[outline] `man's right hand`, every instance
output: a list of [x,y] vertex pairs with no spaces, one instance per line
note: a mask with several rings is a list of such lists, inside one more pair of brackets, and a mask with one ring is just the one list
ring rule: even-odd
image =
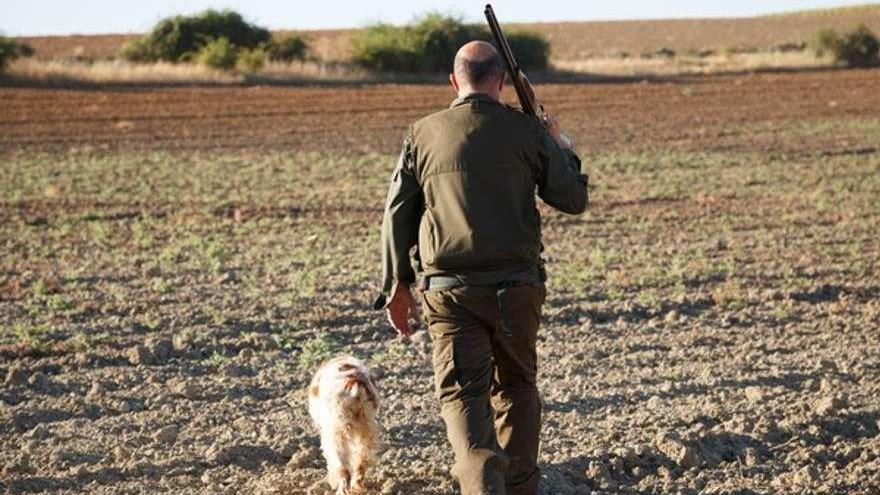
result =
[[561,132],[561,127],[559,121],[552,115],[548,113],[543,113],[543,122],[548,131],[557,143],[564,149],[572,149],[572,143],[570,139]]
[[412,330],[409,321],[411,317],[415,322],[419,320],[418,308],[414,297],[408,284],[396,282],[392,290],[391,296],[386,308],[386,312],[388,319],[392,326],[402,338],[409,338],[412,333]]

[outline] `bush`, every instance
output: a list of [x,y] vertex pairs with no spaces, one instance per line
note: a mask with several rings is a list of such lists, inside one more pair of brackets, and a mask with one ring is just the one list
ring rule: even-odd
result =
[[537,33],[522,31],[515,31],[507,34],[509,43],[518,63],[525,69],[536,70],[544,70],[549,67],[550,45],[544,36]]
[[286,62],[292,62],[296,60],[305,60],[309,46],[301,36],[294,34],[289,34],[270,41],[266,47],[266,53],[271,61]]
[[239,50],[236,61],[235,67],[239,72],[251,74],[259,72],[264,67],[267,56],[266,52],[262,49],[259,48],[255,49],[245,49]]
[[149,34],[126,45],[123,49],[121,55],[128,60],[136,62],[154,62],[159,60],[177,62],[190,60],[208,44],[224,37],[230,45],[253,49],[269,42],[272,36],[267,29],[248,23],[236,12],[228,10],[222,11],[208,10],[193,16],[177,16],[160,21]]
[[855,29],[842,35],[831,29],[825,29],[818,32],[814,42],[814,50],[817,56],[823,56],[827,53],[831,54],[837,62],[845,63],[848,67],[867,67],[880,64],[880,41],[874,33],[864,24]]
[[[470,40],[494,41],[488,29],[483,26],[463,23],[460,18],[433,13],[425,16],[408,26],[398,27],[385,24],[374,25],[358,33],[354,39],[354,61],[364,67],[375,70],[386,71],[436,73],[449,72],[452,68],[455,54],[459,47]],[[507,32],[509,42],[517,60],[524,70],[542,70],[547,68],[549,59],[549,44],[541,35],[527,32]]]
[[814,52],[817,57],[822,57],[829,53],[833,54],[840,41],[840,37],[836,30],[830,28],[826,28],[817,32],[812,43]]
[[19,58],[32,56],[34,52],[33,48],[26,44],[20,43],[10,38],[0,37],[0,71],[4,70],[10,62]]
[[238,58],[238,52],[236,48],[227,38],[223,37],[210,42],[202,47],[197,56],[198,62],[209,67],[214,69],[227,71],[233,69],[236,65]]

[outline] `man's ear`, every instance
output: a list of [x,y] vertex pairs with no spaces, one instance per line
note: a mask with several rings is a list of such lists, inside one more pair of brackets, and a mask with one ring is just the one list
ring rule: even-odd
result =
[[457,94],[459,91],[460,87],[458,83],[457,79],[454,73],[450,73],[449,78],[450,83],[456,92]]

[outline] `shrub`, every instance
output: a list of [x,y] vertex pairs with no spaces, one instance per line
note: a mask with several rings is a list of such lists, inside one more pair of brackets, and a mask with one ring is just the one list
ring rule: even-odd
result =
[[203,46],[197,55],[197,61],[202,64],[214,69],[227,71],[234,68],[238,59],[238,50],[227,38],[223,37],[218,39],[214,40]]
[[522,31],[515,31],[508,34],[508,40],[512,50],[518,62],[524,69],[537,70],[543,70],[547,69],[549,65],[550,45],[544,36],[537,33]]
[[194,16],[176,16],[162,20],[145,36],[126,45],[121,54],[124,58],[136,62],[154,62],[160,60],[174,62],[190,60],[208,44],[224,37],[231,45],[253,49],[270,41],[271,35],[267,29],[246,22],[239,13],[228,10],[220,11],[208,10]]
[[817,33],[814,43],[814,50],[817,56],[823,56],[827,53],[831,54],[837,62],[845,63],[848,67],[867,67],[880,64],[880,41],[874,33],[864,24],[849,32],[840,35],[832,29],[823,29]]
[[866,67],[876,65],[880,62],[878,55],[880,52],[880,41],[874,33],[864,24],[854,30],[842,36],[834,53],[836,60],[844,62],[851,67]]
[[241,49],[238,53],[235,66],[239,72],[252,74],[260,71],[264,67],[267,56],[266,52],[262,49],[258,48],[256,49]]
[[817,57],[822,57],[829,53],[834,53],[840,41],[840,37],[836,30],[829,28],[819,30],[814,37],[813,44],[813,50]]
[[355,62],[366,68],[382,71],[406,71],[415,70],[418,64],[418,44],[412,31],[407,28],[400,28],[384,24],[379,24],[358,32],[355,36],[353,42],[354,54],[353,58]]
[[461,45],[473,39],[486,39],[486,32],[478,26],[464,24],[459,18],[437,14],[428,14],[412,27],[416,48],[418,63],[413,69],[423,72],[449,72],[453,65],[455,53]]
[[20,43],[10,38],[0,37],[0,71],[4,71],[8,64],[8,63],[19,58],[32,56],[34,52],[33,48],[26,44]]
[[[374,25],[358,33],[354,39],[354,61],[364,67],[375,70],[405,72],[447,72],[451,70],[455,54],[459,47],[468,41],[476,39],[492,42],[493,38],[486,27],[463,23],[460,18],[433,13],[420,18],[409,26],[397,27],[385,24]],[[521,31],[508,33],[508,39],[515,56],[524,70],[542,70],[547,68],[549,59],[549,43],[539,34]]]
[[271,61],[288,62],[292,62],[296,60],[305,60],[308,50],[308,46],[305,40],[300,36],[296,34],[289,34],[270,41],[266,46],[266,53]]

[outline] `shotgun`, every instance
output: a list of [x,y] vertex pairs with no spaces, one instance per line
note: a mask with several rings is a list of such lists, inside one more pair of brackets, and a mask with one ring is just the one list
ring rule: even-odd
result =
[[[544,111],[543,106],[538,103],[532,86],[514,57],[511,47],[498,22],[491,4],[487,4],[484,13],[500,53],[504,60],[507,73],[516,91],[523,113],[534,116],[543,122]],[[572,141],[563,134],[559,136],[569,147]]]

